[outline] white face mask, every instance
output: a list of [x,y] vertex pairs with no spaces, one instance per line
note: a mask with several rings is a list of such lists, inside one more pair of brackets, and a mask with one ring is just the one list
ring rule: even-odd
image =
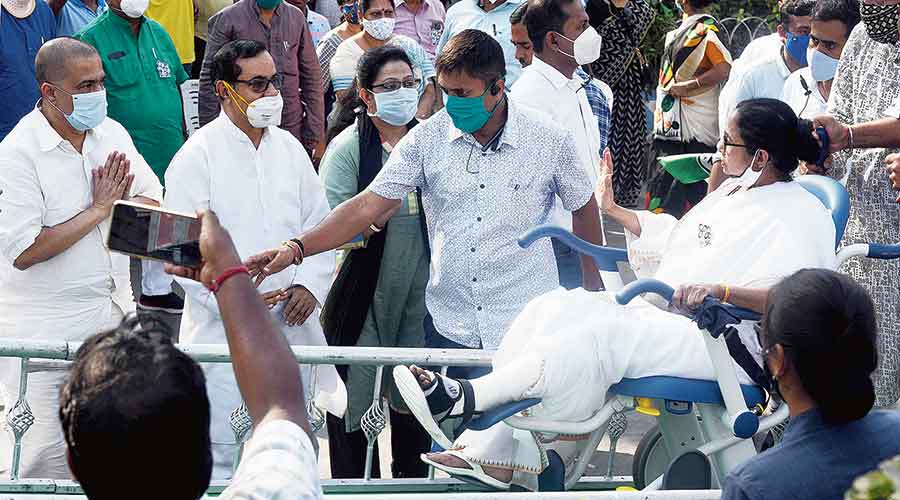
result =
[[748,166],[740,177],[740,185],[745,189],[749,189],[754,186],[762,174],[763,168],[758,171],[753,170],[753,166],[757,158],[759,150],[757,150]]
[[250,103],[246,111],[246,115],[251,126],[255,128],[263,128],[280,125],[282,117],[283,101],[282,96],[279,94],[274,96],[268,96],[262,97]]
[[373,20],[371,21],[363,18],[362,22],[365,32],[377,40],[383,41],[388,39],[394,31],[395,19],[384,17],[384,18]]
[[121,11],[131,18],[139,18],[143,16],[149,5],[149,0],[122,0],[120,7]]
[[839,59],[835,59],[815,49],[811,48],[807,58],[813,79],[818,82],[827,81],[834,79],[839,62]]
[[418,92],[416,88],[408,88],[403,87],[391,92],[373,93],[377,109],[374,114],[368,113],[369,116],[376,116],[392,126],[402,126],[408,124],[413,118],[417,110],[419,98]]
[[572,58],[580,65],[590,64],[599,58],[602,46],[602,38],[595,28],[589,26],[586,30],[573,41],[561,34],[556,33],[561,37],[573,43],[574,54],[569,54],[561,50],[560,52]]

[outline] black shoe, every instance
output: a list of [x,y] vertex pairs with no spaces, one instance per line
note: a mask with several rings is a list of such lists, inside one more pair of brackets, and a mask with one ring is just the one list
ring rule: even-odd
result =
[[157,296],[142,295],[138,303],[138,307],[142,310],[147,311],[151,311],[164,312],[172,314],[181,314],[184,306],[184,300],[174,293],[168,293],[170,294]]

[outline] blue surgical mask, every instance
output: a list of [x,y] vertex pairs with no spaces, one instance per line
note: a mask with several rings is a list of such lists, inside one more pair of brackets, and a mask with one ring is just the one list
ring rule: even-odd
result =
[[360,24],[359,13],[358,8],[358,4],[355,3],[347,5],[343,5],[341,8],[341,12],[346,22],[356,25]]
[[809,47],[810,35],[795,35],[789,32],[785,44],[785,48],[792,58],[802,66],[807,66],[807,50]]
[[[408,88],[402,87],[391,92],[373,93],[377,108],[376,112],[374,115],[391,125],[396,126],[402,126],[408,124],[414,117],[417,110],[419,98],[418,92],[416,88]],[[373,116],[370,112],[369,116]]]
[[54,85],[58,90],[71,96],[73,101],[73,110],[71,114],[67,114],[51,103],[50,104],[64,115],[69,124],[75,129],[83,132],[98,126],[104,121],[107,116],[107,107],[106,92],[104,88],[94,92],[78,94],[70,94],[64,90]]
[[839,62],[839,60],[831,57],[823,53],[818,50],[812,49],[809,59],[809,65],[812,77],[816,82],[827,81],[834,79]]

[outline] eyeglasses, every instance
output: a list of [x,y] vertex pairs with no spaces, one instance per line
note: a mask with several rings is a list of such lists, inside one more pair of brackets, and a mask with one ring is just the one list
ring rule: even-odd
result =
[[396,79],[389,79],[380,84],[371,86],[374,93],[376,89],[384,89],[380,92],[391,92],[400,89],[401,87],[409,89],[418,88],[421,82],[421,79],[410,77],[401,81]]
[[364,17],[368,20],[377,20],[383,18],[394,18],[395,14],[393,9],[384,9],[380,10],[371,10],[364,13]]
[[237,83],[242,83],[248,85],[254,93],[262,94],[268,90],[269,85],[271,85],[277,90],[281,89],[283,81],[283,77],[279,74],[275,74],[272,78],[256,77],[249,80],[233,80]]

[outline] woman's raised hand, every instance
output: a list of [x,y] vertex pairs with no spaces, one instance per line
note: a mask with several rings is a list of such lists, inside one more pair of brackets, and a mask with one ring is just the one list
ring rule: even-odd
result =
[[604,152],[600,170],[600,174],[597,185],[595,195],[602,212],[607,212],[616,206],[614,198],[613,184],[612,183],[614,167],[612,157],[608,147]]

